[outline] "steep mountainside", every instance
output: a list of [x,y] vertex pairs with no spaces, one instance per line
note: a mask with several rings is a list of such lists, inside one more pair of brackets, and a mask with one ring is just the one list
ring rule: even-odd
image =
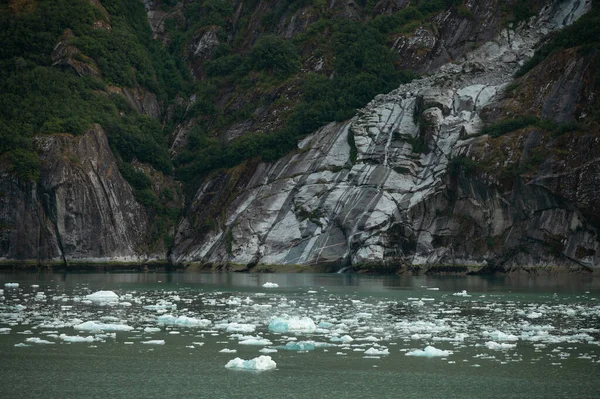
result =
[[486,270],[510,270],[523,266],[565,266],[578,271],[599,266],[598,135],[598,36],[598,7],[585,0],[381,0],[377,1],[263,0],[11,0],[0,6],[1,46],[0,119],[0,258],[38,263],[109,262],[160,260],[178,264],[231,265],[251,269],[258,265],[322,265],[334,271],[341,268],[402,270],[419,266],[461,265]]

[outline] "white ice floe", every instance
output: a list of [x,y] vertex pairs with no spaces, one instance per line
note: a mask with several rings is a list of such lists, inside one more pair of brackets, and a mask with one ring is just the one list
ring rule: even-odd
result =
[[19,287],[19,283],[6,283],[4,284],[5,288],[17,288]]
[[456,296],[468,297],[472,296],[468,294],[466,290],[461,290],[463,291],[455,293],[452,295]]
[[277,365],[275,361],[269,356],[262,355],[250,360],[245,360],[238,357],[229,361],[225,366],[226,368],[233,369],[253,371],[262,371],[266,370],[275,369]]
[[131,331],[135,328],[128,325],[120,324],[102,323],[98,323],[94,321],[88,321],[83,323],[72,326],[75,330],[88,331],[103,331],[107,332],[120,331]]
[[310,351],[315,349],[316,347],[315,342],[311,341],[303,341],[295,342],[291,341],[293,342],[287,342],[286,345],[277,347],[277,348],[286,350],[295,351]]
[[238,343],[241,345],[248,345],[261,346],[265,346],[272,345],[272,343],[270,340],[266,339],[253,338],[249,338],[249,339],[242,340]]
[[56,343],[47,340],[41,339],[37,337],[26,338],[26,342],[30,343],[39,344],[54,344]]
[[341,337],[331,337],[330,340],[332,342],[338,342],[343,343],[343,344],[352,342],[354,340],[351,336],[347,335],[345,335]]
[[148,340],[150,341],[145,341],[141,342],[142,344],[153,345],[164,345],[165,343],[165,341],[163,340]]
[[267,282],[263,284],[263,287],[266,288],[277,288],[280,286],[277,283]]
[[487,331],[483,331],[483,336],[489,337],[497,341],[516,341],[520,338],[512,334],[507,334],[501,331],[497,330],[491,332]]
[[71,336],[64,334],[60,334],[58,338],[62,340],[62,341],[74,343],[87,342],[94,342],[95,340],[96,339],[92,336],[82,337],[84,336]]
[[226,332],[234,332],[251,333],[255,331],[256,330],[256,326],[252,324],[228,323],[227,328],[226,327]]
[[262,349],[258,351],[265,354],[274,353],[278,352],[278,350],[277,349],[269,348],[262,348]]
[[286,333],[290,332],[301,333],[312,333],[316,330],[316,326],[314,322],[311,318],[307,317],[295,317],[284,315],[280,317],[275,317],[271,319],[269,323],[268,328],[271,332],[280,333]]
[[221,350],[220,349],[219,353],[235,353],[238,351],[235,349],[231,349],[225,348]]
[[9,334],[11,332],[11,328],[0,328],[0,334]]
[[161,330],[160,328],[156,327],[145,327],[143,331],[146,333],[151,333],[160,332]]
[[104,302],[118,302],[119,298],[119,297],[115,292],[111,291],[98,291],[91,294],[87,295],[86,294],[86,299],[90,301],[99,303]]
[[389,351],[387,348],[383,349],[379,349],[372,347],[371,347],[364,352],[365,355],[372,356],[389,355]]
[[405,356],[428,357],[446,357],[452,354],[452,351],[442,350],[436,348],[432,346],[428,346],[421,350],[414,350],[406,353]]
[[495,350],[501,350],[512,349],[516,347],[518,345],[514,344],[503,343],[499,343],[492,341],[487,341],[486,343],[485,341],[485,345],[488,349]]
[[176,317],[172,315],[162,315],[157,318],[157,324],[160,325],[173,326],[182,327],[186,327],[190,328],[193,327],[204,328],[212,324],[211,320],[204,319],[200,319],[184,316]]

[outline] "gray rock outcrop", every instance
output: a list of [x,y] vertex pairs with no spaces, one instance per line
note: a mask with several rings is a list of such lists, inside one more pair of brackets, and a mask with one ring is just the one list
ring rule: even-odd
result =
[[482,138],[471,137],[482,128],[481,110],[497,101],[521,62],[530,56],[544,34],[571,22],[589,8],[590,3],[571,0],[545,6],[537,18],[515,30],[505,29],[495,38],[465,56],[464,61],[444,65],[431,75],[402,86],[387,95],[380,95],[348,122],[330,124],[300,142],[297,150],[274,163],[249,163],[229,173],[223,173],[206,182],[196,194],[188,213],[179,226],[171,258],[176,263],[295,264],[327,264],[343,266],[367,264],[459,264],[506,268],[531,265],[564,265],[584,267],[600,265],[600,247],[595,230],[579,209],[542,186],[517,179],[509,190],[485,179],[471,179],[453,162],[468,158]]

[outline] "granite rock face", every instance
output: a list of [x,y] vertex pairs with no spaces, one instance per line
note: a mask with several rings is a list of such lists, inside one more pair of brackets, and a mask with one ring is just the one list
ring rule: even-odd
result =
[[[274,163],[248,163],[207,181],[196,194],[188,213],[179,226],[170,260],[177,263],[294,264],[328,264],[340,267],[367,264],[472,264],[504,269],[524,265],[566,265],[578,268],[599,265],[600,246],[595,229],[580,209],[542,185],[516,179],[511,187],[504,187],[492,178],[470,176],[455,161],[469,158],[485,144],[486,137],[473,137],[482,127],[482,109],[497,107],[519,64],[529,57],[544,34],[570,23],[589,8],[589,3],[578,1],[553,2],[541,10],[539,16],[513,30],[506,29],[477,49],[465,54],[463,62],[446,64],[427,77],[402,86],[388,94],[378,96],[347,123],[331,123],[303,140],[296,151]],[[540,175],[537,179],[551,185],[552,177]]]
[[97,124],[83,136],[57,135],[37,138],[42,164],[40,180],[38,184],[21,182],[5,170],[1,171],[0,223],[2,230],[0,237],[0,259],[65,262],[74,261],[138,261],[146,259],[149,255],[144,251],[147,235],[148,218],[143,207],[136,202],[131,188],[121,175],[103,129]]

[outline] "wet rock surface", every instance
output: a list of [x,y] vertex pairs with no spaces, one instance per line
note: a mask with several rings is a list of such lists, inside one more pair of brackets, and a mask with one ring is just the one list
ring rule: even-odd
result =
[[[196,194],[188,215],[179,226],[171,259],[179,264],[197,262],[247,264],[336,264],[340,266],[393,263],[401,265],[441,264],[481,265],[493,270],[508,270],[519,265],[559,265],[585,269],[598,264],[599,245],[593,225],[577,207],[539,184],[529,184],[516,178],[509,188],[485,177],[474,179],[451,162],[470,157],[488,138],[470,136],[482,130],[482,109],[495,105],[521,62],[531,55],[544,33],[560,28],[585,11],[589,4],[574,1],[544,7],[537,18],[513,30],[503,29],[497,37],[464,56],[464,62],[445,64],[431,75],[402,86],[388,94],[378,96],[349,122],[330,124],[302,141],[296,151],[273,164],[255,163],[238,168],[235,176],[224,174],[205,183]],[[567,94],[555,98],[555,104],[572,97]],[[552,182],[552,177],[538,176],[538,181]],[[213,225],[205,225],[208,219],[214,220]]]

